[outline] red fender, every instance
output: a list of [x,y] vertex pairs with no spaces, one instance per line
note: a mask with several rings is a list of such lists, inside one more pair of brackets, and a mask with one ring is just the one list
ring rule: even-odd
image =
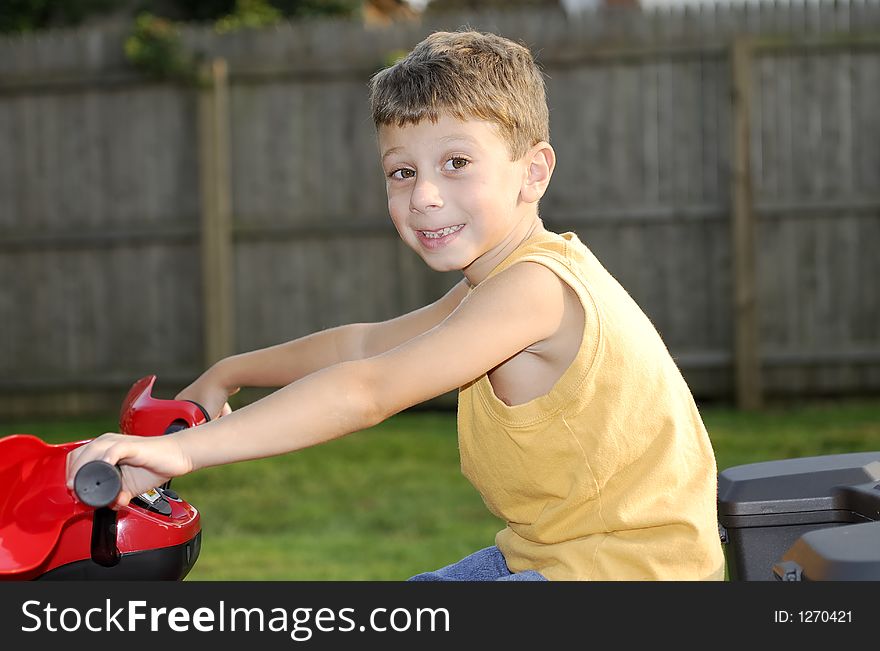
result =
[[156,379],[156,375],[148,375],[134,383],[123,402],[120,413],[120,427],[122,433],[141,436],[156,436],[164,434],[172,424],[179,422],[181,428],[192,427],[205,423],[209,417],[200,406],[193,402],[180,400],[168,400],[153,398],[151,392]]

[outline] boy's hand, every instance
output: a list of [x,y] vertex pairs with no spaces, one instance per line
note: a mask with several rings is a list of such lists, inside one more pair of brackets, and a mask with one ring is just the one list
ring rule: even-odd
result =
[[102,460],[113,465],[118,465],[122,476],[122,489],[111,507],[115,510],[127,505],[133,497],[161,485],[170,479],[188,473],[192,468],[192,462],[187,459],[173,434],[157,437],[146,437],[130,436],[113,433],[107,433],[82,446],[71,451],[67,458],[67,487],[72,490],[75,474],[85,463],[95,460]]
[[232,410],[227,399],[239,391],[238,387],[228,390],[213,376],[209,370],[175,396],[179,400],[187,400],[195,402],[204,408],[212,420],[230,414]]

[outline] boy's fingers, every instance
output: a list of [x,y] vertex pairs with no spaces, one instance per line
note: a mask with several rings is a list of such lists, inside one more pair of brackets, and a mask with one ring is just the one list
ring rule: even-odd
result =
[[112,510],[117,511],[122,508],[128,505],[132,498],[131,494],[125,489],[122,489],[118,495],[115,501],[112,506]]
[[75,475],[85,462],[83,458],[84,446],[73,450],[67,455],[66,464],[67,489],[73,489]]
[[66,484],[68,489],[72,489],[76,474],[83,465],[92,460],[100,459],[105,460],[104,456],[109,448],[107,447],[109,443],[103,436],[98,438],[69,452],[66,459],[66,475],[67,479]]
[[131,447],[124,442],[118,442],[108,447],[102,456],[102,460],[110,464],[115,466],[121,461],[125,460],[132,456]]

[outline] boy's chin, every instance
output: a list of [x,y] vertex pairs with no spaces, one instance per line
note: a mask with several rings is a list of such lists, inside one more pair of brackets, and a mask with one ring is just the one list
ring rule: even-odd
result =
[[428,267],[435,271],[440,272],[459,271],[465,268],[467,265],[451,259],[442,259],[436,256],[429,256],[421,255],[421,257]]

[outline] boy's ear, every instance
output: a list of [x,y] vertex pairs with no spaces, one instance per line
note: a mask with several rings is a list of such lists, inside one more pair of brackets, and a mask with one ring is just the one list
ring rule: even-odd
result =
[[524,202],[533,203],[541,199],[547,188],[554,169],[556,160],[554,151],[549,143],[543,141],[536,144],[526,153],[524,160],[527,166],[525,175],[521,189],[521,197]]

